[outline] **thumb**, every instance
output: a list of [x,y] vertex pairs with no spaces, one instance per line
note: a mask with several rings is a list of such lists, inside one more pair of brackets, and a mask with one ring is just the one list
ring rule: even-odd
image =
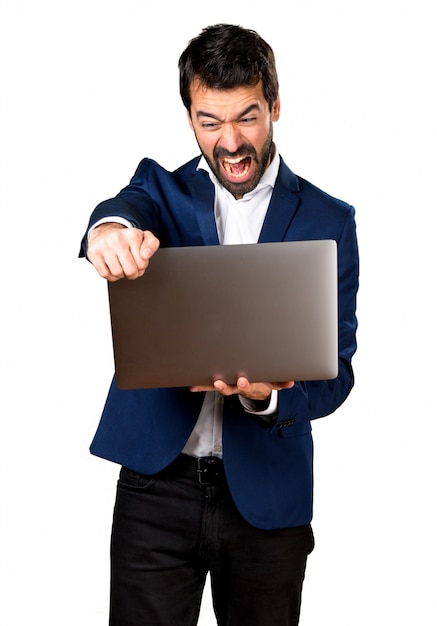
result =
[[141,256],[145,259],[150,259],[159,247],[159,240],[149,231],[144,231],[143,236],[143,240],[141,245],[140,252]]

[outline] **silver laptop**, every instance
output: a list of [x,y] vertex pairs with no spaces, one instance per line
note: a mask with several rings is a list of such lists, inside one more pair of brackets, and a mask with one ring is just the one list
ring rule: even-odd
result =
[[239,245],[162,248],[153,256],[143,277],[132,281],[124,279],[108,284],[116,378],[117,386],[122,389],[206,385],[219,379],[233,385],[239,376],[245,376],[252,382],[327,380],[338,376],[337,250],[335,240],[306,241]]

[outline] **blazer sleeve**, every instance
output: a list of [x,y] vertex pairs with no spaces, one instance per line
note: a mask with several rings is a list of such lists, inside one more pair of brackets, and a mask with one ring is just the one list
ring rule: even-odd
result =
[[326,381],[296,382],[292,389],[280,391],[278,401],[278,418],[276,422],[276,427],[282,429],[285,436],[288,430],[290,435],[293,429],[284,428],[300,422],[325,416],[333,412],[342,404],[349,394],[354,384],[354,376],[352,366],[352,357],[356,350],[356,333],[357,327],[356,308],[359,274],[359,262],[354,210],[351,206],[349,211],[340,236],[337,242],[338,248],[338,301],[339,323],[339,356],[338,375],[335,379]]
[[104,218],[113,217],[117,216],[128,221],[134,226],[143,230],[150,230],[157,236],[159,236],[159,209],[152,197],[147,188],[148,171],[150,164],[150,159],[143,159],[139,165],[135,173],[128,186],[123,189],[113,198],[104,201],[97,205],[91,214],[87,228],[81,242],[79,257],[85,257],[87,252],[87,236],[90,228],[100,220]]

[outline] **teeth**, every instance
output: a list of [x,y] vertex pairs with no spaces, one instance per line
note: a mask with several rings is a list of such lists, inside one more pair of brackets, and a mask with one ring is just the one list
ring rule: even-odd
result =
[[225,164],[226,162],[231,164],[235,164],[240,162],[246,158],[244,157],[238,157],[234,158],[225,158],[224,160]]
[[[223,167],[229,174],[235,178],[239,178],[244,177],[247,173],[249,169],[250,165],[250,158],[246,162],[246,157],[238,157],[234,158],[227,158],[223,159]],[[245,165],[242,172],[238,173],[232,171],[232,166],[240,163],[245,160]]]

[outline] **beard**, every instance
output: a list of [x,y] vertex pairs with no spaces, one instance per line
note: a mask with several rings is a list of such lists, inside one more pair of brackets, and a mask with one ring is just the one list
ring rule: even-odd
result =
[[[273,124],[270,123],[269,133],[265,141],[259,154],[256,151],[252,144],[245,143],[240,146],[237,151],[231,153],[225,149],[220,147],[214,148],[212,159],[201,150],[204,157],[219,183],[237,199],[250,192],[255,189],[269,164],[273,153]],[[220,160],[226,157],[231,158],[235,158],[241,156],[250,157],[255,166],[252,176],[247,180],[243,182],[234,182],[230,181],[223,175]]]

